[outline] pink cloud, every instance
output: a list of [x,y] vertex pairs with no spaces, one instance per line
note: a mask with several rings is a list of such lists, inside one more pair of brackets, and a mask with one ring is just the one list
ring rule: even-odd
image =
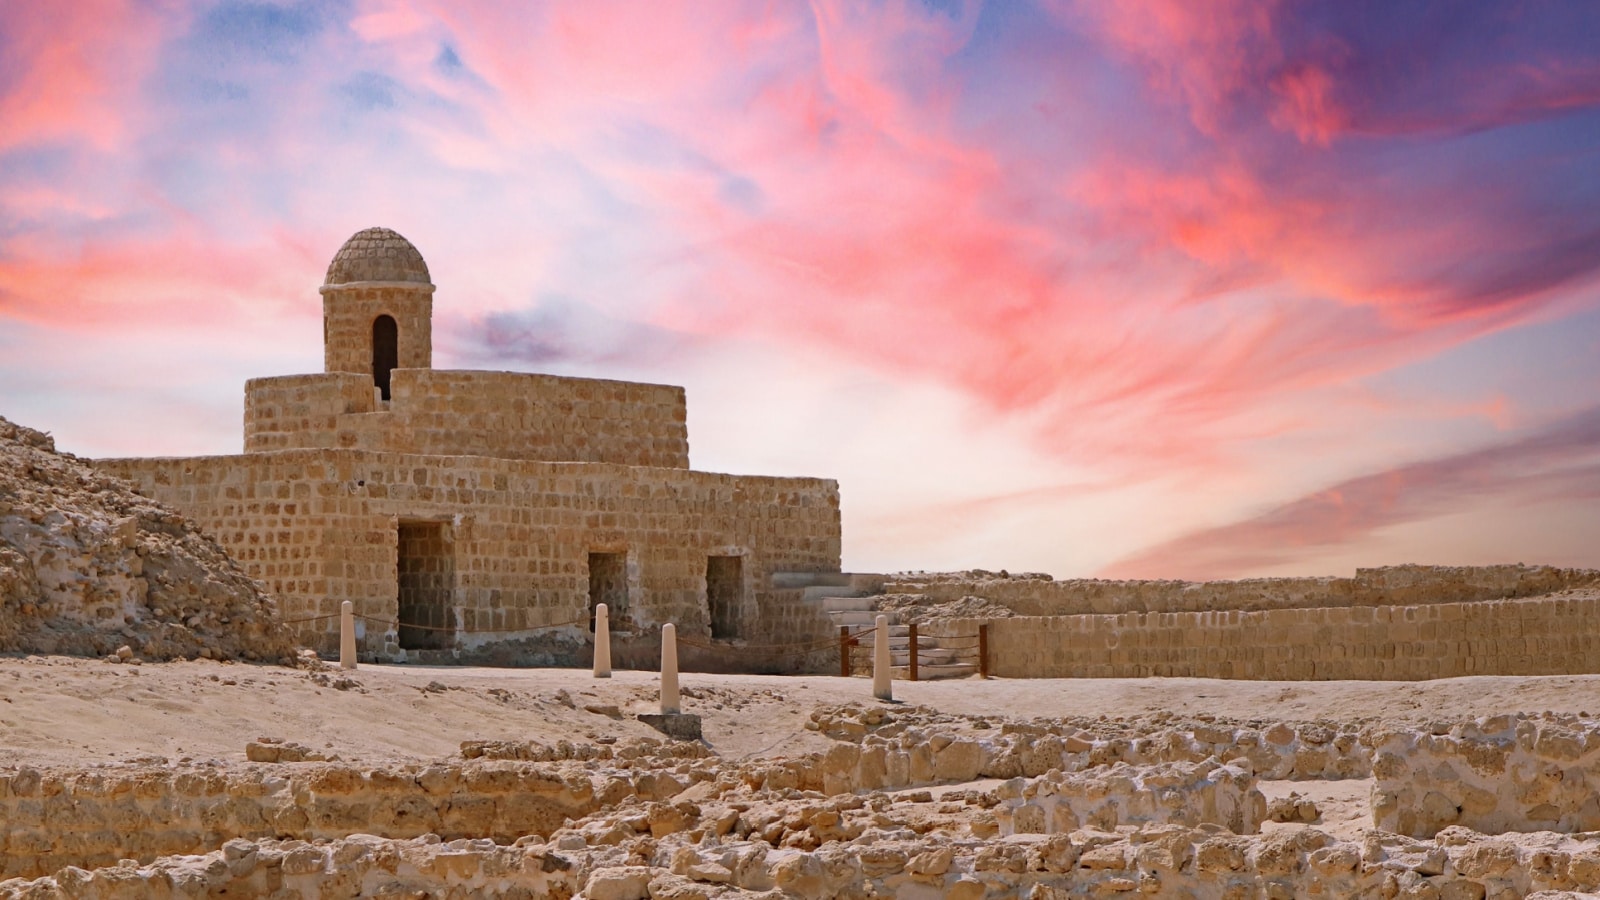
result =
[[153,68],[159,44],[177,17],[150,15],[144,6],[131,0],[103,0],[89,3],[11,4],[0,7],[0,43],[12,72],[8,89],[0,93],[0,151],[41,142],[82,140],[99,149],[112,148],[128,137],[126,118],[136,108],[141,79]]
[[[1235,578],[1289,564],[1302,564],[1373,537],[1386,528],[1432,519],[1496,499],[1522,504],[1563,503],[1600,497],[1600,410],[1591,410],[1523,437],[1482,448],[1415,463],[1345,481],[1238,522],[1199,530],[1138,552],[1105,568],[1102,578],[1183,578],[1195,580]],[[1527,553],[1530,548],[1521,545],[1511,552]]]

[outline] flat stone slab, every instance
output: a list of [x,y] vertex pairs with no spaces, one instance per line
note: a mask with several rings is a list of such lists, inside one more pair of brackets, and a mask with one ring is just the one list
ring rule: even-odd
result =
[[678,740],[693,741],[702,740],[702,721],[698,714],[638,714],[638,720],[670,737]]

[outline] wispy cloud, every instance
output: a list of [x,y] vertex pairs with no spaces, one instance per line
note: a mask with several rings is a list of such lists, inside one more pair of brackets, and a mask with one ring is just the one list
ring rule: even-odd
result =
[[[842,360],[895,384],[954,392],[977,412],[959,429],[1005,429],[1029,444],[1041,483],[1089,484],[1097,497],[1165,486],[1182,530],[1214,516],[1197,485],[1230,484],[1233,516],[1395,458],[1438,455],[1442,444],[1571,411],[1582,395],[1530,413],[1496,384],[1464,398],[1451,382],[1412,379],[1402,397],[1383,382],[1504,335],[1600,307],[1600,90],[1599,12],[1583,1],[1450,5],[1153,0],[1124,3],[718,2],[528,5],[449,0],[353,0],[349,3],[111,3],[2,6],[0,21],[0,328],[28,329],[78,372],[84,341],[170,328],[212,345],[250,334],[316,333],[321,271],[345,235],[373,223],[394,226],[421,246],[436,277],[441,363],[630,372],[660,380],[687,379],[719,346],[777,345],[797,359]],[[1007,501],[970,507],[970,515],[1033,529],[1041,505]],[[313,351],[258,346],[286,372]],[[974,491],[929,497],[929,509],[966,510]],[[1107,536],[1100,559],[1121,556],[1148,540]],[[1600,386],[1599,367],[1580,369],[1585,389]],[[87,433],[96,418],[62,412]]]
[[1224,578],[1308,560],[1368,539],[1385,528],[1432,519],[1503,499],[1522,504],[1589,503],[1600,498],[1600,407],[1595,407],[1524,437],[1475,450],[1419,462],[1351,479],[1239,522],[1198,531],[1148,549],[1107,567],[1105,577],[1180,577],[1198,580]]

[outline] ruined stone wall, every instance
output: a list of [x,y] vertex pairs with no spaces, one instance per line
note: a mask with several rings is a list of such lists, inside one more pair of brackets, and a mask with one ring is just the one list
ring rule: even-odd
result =
[[[689,470],[332,450],[304,450],[222,457],[104,460],[98,466],[136,482],[143,492],[187,511],[280,599],[285,620],[336,613],[342,600],[353,600],[357,614],[391,621],[397,617],[398,525],[403,521],[447,521],[454,546],[455,595],[461,644],[466,650],[535,636],[528,630],[582,619],[564,632],[570,641],[586,640],[589,595],[588,555],[595,550],[626,553],[630,595],[627,611],[612,620],[617,631],[650,630],[672,620],[686,638],[710,638],[705,579],[707,555],[741,555],[750,598],[741,627],[747,641],[790,640],[795,611],[780,605],[769,619],[765,601],[774,571],[838,572],[840,553],[839,497],[831,480],[720,475]],[[361,628],[363,653],[391,656],[399,649],[393,629]],[[318,649],[333,650],[337,625],[332,619],[299,626],[301,638]]]
[[[1396,606],[1038,617],[1024,616],[988,620],[990,673],[1002,677],[1193,677],[1297,680],[1418,680],[1475,675],[1534,675],[1600,672],[1600,633],[1588,625],[1600,615],[1600,591],[1585,590],[1534,599]],[[950,619],[926,624],[926,634],[959,636],[975,634],[980,619]]]
[[1405,731],[1375,736],[1373,814],[1376,828],[1417,837],[1430,837],[1453,824],[1493,833],[1513,831],[1600,832],[1600,724],[1586,717],[1568,716],[1563,721],[1506,715],[1456,725],[1438,734]]
[[26,767],[0,772],[0,878],[36,877],[66,866],[109,866],[124,858],[147,862],[161,856],[207,852],[234,838],[293,837],[304,840],[341,838],[354,832],[402,839],[423,835],[487,837],[507,843],[526,835],[550,835],[567,821],[638,795],[649,801],[678,793],[685,783],[666,773],[612,769],[595,777],[571,767],[500,761],[482,761],[453,765],[439,764],[398,772],[339,765],[251,765],[223,770],[205,767],[110,769],[55,773]]
[[1277,578],[1206,582],[1146,580],[1122,581],[1091,579],[1051,580],[1046,576],[1004,576],[985,572],[894,576],[884,588],[890,594],[919,594],[934,604],[974,597],[998,603],[1023,616],[1112,615],[1127,613],[1241,611],[1346,607],[1410,606],[1538,596],[1580,586],[1600,585],[1600,571],[1516,565],[1453,567],[1407,565],[1358,570],[1353,578],[1325,577]]
[[371,376],[339,373],[254,379],[246,385],[245,452],[290,449],[336,448],[566,462],[598,462],[686,469],[689,464],[685,393],[680,387],[522,373],[396,369],[391,374],[392,399],[385,404],[374,399]]
[[1449,833],[1429,842],[1382,834],[1365,841],[1339,840],[1316,829],[1249,837],[1214,830],[1162,826],[1117,834],[1087,832],[996,841],[941,842],[930,836],[885,834],[870,842],[834,843],[810,852],[746,839],[636,836],[626,844],[571,847],[528,839],[507,847],[487,839],[443,841],[432,835],[402,841],[360,834],[326,843],[240,839],[202,856],[163,858],[153,865],[61,870],[52,877],[0,883],[0,897],[99,900],[199,900],[214,896],[573,898],[605,900],[771,896],[809,900],[860,897],[1022,898],[1044,900],[1108,896],[1162,896],[1217,900],[1260,897],[1439,897],[1574,900],[1600,888],[1600,845],[1573,839],[1533,846],[1469,832]]

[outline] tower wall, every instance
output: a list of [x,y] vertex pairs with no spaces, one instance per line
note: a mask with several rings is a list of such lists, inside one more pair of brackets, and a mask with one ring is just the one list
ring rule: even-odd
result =
[[396,321],[398,332],[398,369],[431,369],[431,313],[433,288],[432,284],[359,282],[350,284],[326,285],[322,288],[324,309],[325,372],[373,375],[373,321],[381,315],[389,315]]
[[479,456],[559,462],[597,462],[665,468],[689,467],[686,398],[681,387],[522,373],[397,368],[392,374],[392,401],[376,403],[370,374],[333,373],[252,379],[246,385],[244,450],[248,453],[287,449],[350,448],[455,456]]

